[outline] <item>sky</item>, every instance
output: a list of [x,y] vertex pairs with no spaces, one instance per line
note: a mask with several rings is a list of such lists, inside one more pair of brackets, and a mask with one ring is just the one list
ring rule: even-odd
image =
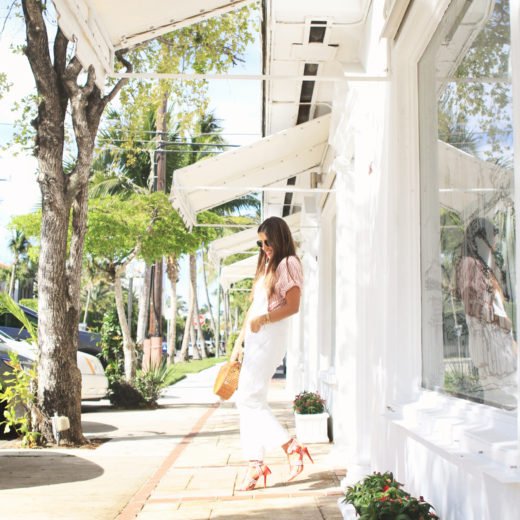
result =
[[[221,121],[226,139],[229,143],[243,145],[261,138],[261,82],[246,80],[214,80],[209,82],[210,108]],[[29,149],[15,156],[10,149],[0,152],[0,262],[9,264],[12,258],[7,246],[11,232],[5,228],[12,216],[30,212],[40,202],[40,191],[35,179],[37,164]],[[34,83],[27,59],[21,55],[13,54],[10,47],[24,42],[25,35],[23,21],[10,19],[0,36],[0,72],[7,73],[8,79],[13,85],[8,95],[0,100],[0,147],[5,146],[12,134],[16,114],[11,111],[14,103],[32,92]],[[259,39],[247,49],[244,64],[240,64],[229,73],[246,74],[261,73],[261,49]],[[0,27],[5,17],[6,7],[0,3]],[[180,295],[187,294],[187,283],[183,282],[179,288]],[[187,279],[182,273],[187,267],[183,264],[180,279]]]

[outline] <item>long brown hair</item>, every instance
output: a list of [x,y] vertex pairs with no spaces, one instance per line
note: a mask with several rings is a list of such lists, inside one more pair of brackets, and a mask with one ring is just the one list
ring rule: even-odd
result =
[[266,277],[266,285],[268,296],[273,294],[276,281],[275,275],[277,267],[283,259],[287,259],[290,256],[296,256],[296,251],[292,235],[290,229],[285,220],[278,217],[269,217],[261,223],[257,230],[258,233],[265,233],[269,246],[274,250],[269,261],[263,249],[260,249],[255,278],[255,283],[264,273]]

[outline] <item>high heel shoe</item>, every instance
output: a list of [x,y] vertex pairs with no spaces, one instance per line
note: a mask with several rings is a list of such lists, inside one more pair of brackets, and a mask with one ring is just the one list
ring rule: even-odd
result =
[[[291,481],[295,478],[303,471],[304,467],[303,458],[305,454],[314,465],[314,462],[309,452],[307,447],[299,444],[295,439],[293,439],[287,450],[287,455],[289,460],[290,470],[290,474],[287,482]],[[297,455],[296,460],[291,461],[290,455]]]
[[[268,466],[264,464],[260,461],[259,461],[252,464],[250,464],[248,472],[245,477],[242,485],[239,489],[239,491],[249,491],[254,490],[256,486],[260,477],[263,476],[264,480],[264,489],[266,486],[267,476],[272,473]],[[255,473],[250,473],[253,467],[256,471]]]

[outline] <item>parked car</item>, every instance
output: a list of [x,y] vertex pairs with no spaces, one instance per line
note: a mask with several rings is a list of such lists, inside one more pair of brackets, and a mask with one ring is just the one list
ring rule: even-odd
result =
[[[0,331],[4,332],[9,336],[17,340],[19,339],[24,340],[28,338],[29,334],[23,327],[22,323],[13,315],[9,312],[0,315]],[[100,338],[100,334],[86,331],[79,330],[79,343],[78,350],[97,357],[104,363],[101,354],[101,349],[98,345]],[[38,319],[38,314],[33,310],[20,304],[19,306],[31,323],[37,325]]]
[[[89,354],[77,351],[77,363],[81,373],[82,378],[81,395],[81,400],[98,400],[103,398],[107,395],[108,387],[108,381],[101,363],[99,359]],[[23,363],[35,363],[37,356],[37,348],[27,342],[16,340],[4,332],[0,330],[0,344],[4,350],[9,350],[17,353]]]

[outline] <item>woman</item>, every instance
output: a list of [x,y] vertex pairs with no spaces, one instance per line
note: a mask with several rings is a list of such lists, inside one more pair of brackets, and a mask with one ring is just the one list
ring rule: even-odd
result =
[[289,317],[297,313],[299,308],[303,279],[301,264],[295,253],[295,247],[289,227],[283,219],[271,216],[258,227],[258,244],[260,249],[254,285],[253,301],[247,313],[243,327],[230,359],[236,360],[240,353],[243,339],[245,346],[236,399],[240,415],[241,444],[245,459],[250,463],[241,490],[253,490],[261,476],[264,480],[264,487],[270,470],[263,462],[265,450],[280,445],[288,456],[290,467],[289,481],[295,478],[303,469],[303,455],[310,457],[307,449],[297,443],[279,423],[267,405],[268,385],[277,367],[281,364],[286,351],[289,327]]
[[469,223],[464,236],[461,258],[456,269],[457,291],[464,305],[469,335],[469,350],[473,364],[477,368],[485,402],[496,405],[515,406],[516,402],[513,397],[516,393],[516,348],[512,332],[512,323],[505,310],[505,297],[501,286],[494,272],[496,268],[494,258],[497,230],[490,221],[484,218],[475,218]]

